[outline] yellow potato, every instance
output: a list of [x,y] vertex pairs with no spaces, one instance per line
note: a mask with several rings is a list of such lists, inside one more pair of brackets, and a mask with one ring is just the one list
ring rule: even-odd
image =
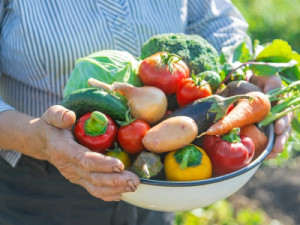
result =
[[193,119],[189,117],[185,116],[176,116],[167,119],[161,122],[150,129],[143,138],[142,141],[146,149],[153,152],[159,153],[166,152],[178,149],[184,147],[192,142],[196,137],[198,133],[198,129],[197,125]]

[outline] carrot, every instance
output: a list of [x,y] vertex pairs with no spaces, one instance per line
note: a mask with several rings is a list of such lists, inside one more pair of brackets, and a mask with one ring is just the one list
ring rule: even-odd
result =
[[256,125],[252,124],[245,126],[240,130],[240,135],[242,135],[248,137],[253,141],[255,148],[255,152],[253,158],[254,159],[255,159],[264,151],[266,147],[268,142],[268,138],[267,137]]
[[241,128],[247,125],[259,122],[267,116],[271,109],[271,105],[268,97],[261,92],[255,91],[254,92],[250,92],[246,95],[253,97],[252,100],[245,99],[241,99],[233,109],[223,118],[208,128],[208,129],[204,134],[211,135],[221,135],[225,134],[229,132],[234,128]]

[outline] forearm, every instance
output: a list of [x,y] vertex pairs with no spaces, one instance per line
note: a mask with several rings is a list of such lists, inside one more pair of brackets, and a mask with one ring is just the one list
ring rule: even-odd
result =
[[36,158],[40,159],[44,159],[42,152],[38,152],[33,149],[37,149],[31,147],[35,143],[34,138],[35,136],[33,127],[37,119],[33,117],[27,115],[13,110],[8,110],[0,113],[0,149],[14,150],[26,155]]

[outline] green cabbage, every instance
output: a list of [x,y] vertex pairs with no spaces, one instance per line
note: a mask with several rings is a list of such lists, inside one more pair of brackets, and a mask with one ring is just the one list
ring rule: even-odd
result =
[[77,89],[86,88],[88,87],[87,80],[92,77],[106,83],[110,84],[116,81],[121,82],[129,83],[135,86],[141,86],[142,84],[137,75],[138,61],[129,53],[124,51],[110,50],[105,50],[96,52],[83,58],[78,59],[74,68],[72,72],[64,89],[64,97]]

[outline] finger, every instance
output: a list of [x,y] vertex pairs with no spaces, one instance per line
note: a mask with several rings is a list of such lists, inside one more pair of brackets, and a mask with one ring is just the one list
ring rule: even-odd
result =
[[274,75],[265,77],[261,76],[252,75],[250,79],[250,82],[256,85],[262,89],[264,93],[270,92],[269,91],[282,86],[282,82],[279,76],[278,75]]
[[282,82],[280,77],[278,76],[280,75],[275,75],[271,76],[265,77],[264,81],[263,81],[265,85],[264,86],[264,90],[263,88],[264,93],[266,93],[274,89],[282,86]]
[[275,134],[279,135],[283,133],[290,125],[292,120],[292,113],[289,113],[285,116],[280,118],[275,122],[274,129]]
[[273,153],[277,153],[277,154],[282,152],[284,149],[284,147],[286,143],[288,140],[289,135],[291,131],[291,127],[289,126],[286,130],[279,135],[276,136],[272,151]]
[[[100,153],[90,151],[86,151],[80,152],[81,150],[78,150],[78,153],[73,157],[73,161],[76,166],[81,170],[87,172],[121,172],[124,170],[124,166],[122,162],[114,157],[106,156]],[[80,149],[84,148],[80,146],[79,146]]]
[[96,187],[84,180],[80,180],[78,184],[85,188],[91,195],[97,198],[100,198],[105,201],[120,201],[122,196],[121,194],[123,192],[119,190],[116,190],[120,187],[112,188]]
[[275,159],[278,155],[278,153],[272,152],[270,152],[268,156],[267,155],[266,160],[273,159]]
[[133,192],[137,189],[135,187],[134,189],[130,186],[98,186],[94,185],[88,181],[84,179],[80,179],[77,183],[82,186],[92,195],[98,198],[100,198],[106,201],[119,201],[121,198],[121,193],[132,192]]
[[42,118],[47,124],[60,128],[65,129],[69,128],[74,124],[76,120],[76,116],[74,112],[67,109],[62,106],[58,105],[54,105],[56,106],[52,106],[43,114]]
[[140,181],[137,175],[129,171],[126,171],[126,170],[121,173],[89,173],[82,171],[78,171],[79,176],[83,179],[95,186],[111,186],[109,187],[117,186],[124,187],[124,188],[128,187],[131,191],[135,191],[140,182]]

